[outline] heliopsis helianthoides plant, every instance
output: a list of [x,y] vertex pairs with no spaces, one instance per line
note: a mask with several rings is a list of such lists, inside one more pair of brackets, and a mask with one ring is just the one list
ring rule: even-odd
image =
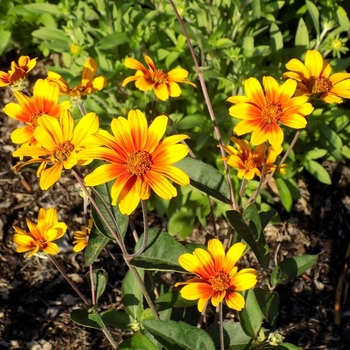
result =
[[284,134],[280,126],[280,124],[296,129],[301,129],[305,127],[307,122],[305,117],[313,112],[313,106],[308,102],[308,96],[303,96],[293,97],[296,90],[297,84],[295,80],[289,79],[281,85],[272,77],[266,75],[263,80],[264,91],[259,81],[255,78],[249,78],[244,83],[246,96],[232,96],[226,100],[235,104],[229,110],[230,115],[236,118],[242,119],[234,128],[233,132],[239,136],[252,132],[251,141],[252,145],[258,145],[267,141],[276,148],[280,147],[284,139]]
[[3,108],[3,112],[13,119],[26,124],[26,126],[15,129],[10,136],[13,143],[26,145],[37,144],[33,133],[38,125],[38,121],[43,115],[48,116],[54,119],[58,118],[62,110],[70,108],[70,104],[68,101],[58,104],[59,95],[59,91],[57,87],[50,85],[48,81],[40,79],[34,85],[33,97],[29,97],[23,93],[18,91],[14,91],[14,95],[18,102],[19,103],[9,103]]
[[27,56],[21,56],[18,60],[18,64],[14,61],[12,61],[10,70],[7,72],[0,71],[0,87],[4,87],[8,86],[11,90],[16,91],[21,91],[27,88],[29,84],[27,77],[28,74],[36,65],[37,58],[31,59]]
[[81,230],[74,231],[74,235],[73,248],[74,252],[79,252],[81,251],[87,246],[90,234],[93,224],[93,219],[89,219],[88,222],[88,227],[84,226],[81,226]]
[[327,103],[341,103],[343,102],[342,98],[350,98],[350,73],[342,72],[331,74],[332,69],[329,63],[325,60],[323,58],[320,52],[316,50],[307,50],[304,64],[297,59],[292,59],[286,64],[286,68],[291,71],[283,74],[283,78],[288,78],[295,79],[298,83],[296,93],[297,96],[309,96],[315,98],[319,98]]
[[147,200],[150,196],[151,188],[160,198],[169,199],[177,195],[177,190],[169,181],[169,179],[183,186],[189,185],[189,178],[187,174],[178,168],[172,165],[185,157],[189,151],[188,146],[178,143],[187,138],[187,135],[173,135],[161,140],[167,128],[168,116],[157,116],[149,127],[145,116],[140,110],[131,110],[128,115],[128,119],[121,117],[113,119],[111,123],[111,128],[113,135],[105,131],[100,131],[97,136],[105,147],[87,149],[81,152],[78,157],[93,159],[100,159],[109,162],[96,168],[93,172],[85,177],[85,185],[90,186],[96,186],[116,179],[111,189],[112,205],[118,204],[121,213],[129,215],[133,212],[141,200]]
[[195,87],[197,86],[193,83],[186,80],[188,73],[184,68],[175,68],[166,73],[161,69],[157,69],[153,61],[149,56],[145,55],[144,58],[148,66],[148,69],[140,62],[133,58],[126,58],[124,63],[126,67],[137,70],[134,76],[126,78],[122,83],[123,87],[131,81],[135,81],[135,85],[139,90],[144,91],[154,90],[156,97],[163,101],[167,100],[169,97],[176,97],[180,96],[182,92],[178,84],[181,83],[189,84]]
[[229,249],[226,255],[223,245],[218,239],[211,239],[208,243],[208,251],[201,248],[195,249],[193,253],[185,253],[179,257],[179,264],[186,270],[198,276],[183,282],[175,283],[175,287],[182,285],[187,285],[181,289],[181,295],[184,299],[193,300],[198,300],[198,309],[201,313],[210,299],[213,305],[217,306],[224,300],[229,308],[240,311],[245,307],[245,301],[242,295],[238,292],[247,290],[255,286],[257,282],[257,271],[252,268],[245,268],[239,271],[237,266],[235,266],[237,262],[241,257],[246,247],[244,243],[236,243]]
[[41,208],[39,211],[37,225],[27,218],[26,220],[29,232],[27,232],[16,226],[13,226],[15,233],[13,237],[13,241],[17,246],[16,251],[20,253],[31,251],[28,255],[29,258],[37,253],[45,253],[53,255],[58,253],[59,249],[57,245],[54,241],[62,237],[66,233],[67,225],[63,222],[59,222],[56,208],[51,208],[47,209]]
[[[228,157],[224,158],[227,162],[227,164],[238,170],[238,177],[248,180],[252,180],[256,174],[256,176],[260,177],[265,163],[265,173],[269,173],[278,167],[274,164],[278,155],[282,152],[283,148],[281,147],[276,147],[269,145],[268,152],[266,158],[266,152],[267,142],[257,146],[253,150],[247,140],[239,139],[235,137],[231,137],[231,140],[236,144],[236,148],[227,144],[223,146],[229,155]],[[283,167],[280,167],[280,173],[285,173]]]
[[77,158],[79,152],[85,149],[94,149],[102,143],[93,135],[98,131],[99,125],[99,121],[97,115],[92,112],[87,114],[81,118],[75,128],[73,118],[69,110],[63,110],[59,119],[57,119],[44,115],[38,120],[38,125],[34,132],[34,136],[37,141],[37,145],[33,146],[22,146],[13,153],[13,157],[32,157],[32,159],[17,164],[13,169],[18,172],[22,167],[30,164],[39,163],[40,165],[37,171],[37,176],[40,177],[40,188],[46,190],[59,180],[63,169],[70,169],[76,165],[85,165],[90,163],[94,159],[90,158]]
[[82,73],[82,80],[80,85],[71,88],[67,82],[62,76],[57,73],[48,70],[48,76],[47,80],[52,84],[58,86],[60,94],[67,95],[74,101],[79,101],[80,98],[101,90],[107,85],[107,81],[106,77],[102,76],[95,77],[97,70],[97,61],[90,57],[84,62]]

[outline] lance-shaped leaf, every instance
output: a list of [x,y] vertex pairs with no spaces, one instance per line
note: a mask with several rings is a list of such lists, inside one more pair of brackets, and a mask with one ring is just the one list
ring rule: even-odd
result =
[[[100,297],[103,293],[106,287],[108,279],[108,274],[106,270],[102,269],[97,269],[93,271],[93,286],[96,297],[96,304]],[[90,271],[87,275],[88,281],[90,285],[90,287],[92,287],[91,282],[91,278]]]
[[74,322],[82,326],[88,327],[91,328],[101,329],[103,328],[103,324],[98,315],[95,315],[98,313],[94,310],[80,309],[76,309],[71,312],[70,317]]
[[255,339],[258,337],[259,331],[262,325],[263,315],[256,297],[253,289],[249,289],[243,293],[246,301],[245,306],[240,313],[240,322],[245,333]]
[[177,163],[175,165],[187,173],[190,178],[190,184],[194,187],[203,192],[225,203],[229,204],[231,203],[229,187],[223,175],[216,168],[201,161],[190,157],[186,157]]
[[310,268],[316,263],[318,259],[318,255],[304,255],[302,256],[297,256],[286,259],[277,265],[273,270],[271,276],[271,282],[272,288],[279,284],[285,284],[290,281],[294,279]]
[[[247,350],[254,349],[256,345],[252,345],[253,339],[244,332],[240,323],[238,322],[235,323],[231,321],[223,321],[224,337],[224,341],[225,349],[230,350]],[[210,335],[214,342],[216,350],[221,350],[220,341],[220,327],[218,323],[216,323],[209,329],[208,334]]]
[[280,301],[279,296],[276,292],[270,292],[260,288],[255,288],[254,291],[255,294],[260,307],[262,312],[264,316],[271,326],[275,327],[278,318]]
[[94,263],[100,253],[109,241],[110,239],[101,233],[95,225],[94,225],[89,236],[89,239],[88,244],[85,250],[85,266],[88,266]]
[[[153,229],[149,229],[146,247],[141,255],[131,260],[132,265],[146,269],[168,271],[184,271],[178,263],[178,256],[188,252],[182,245],[166,232],[164,231]],[[144,234],[142,234],[135,248],[135,253],[139,250],[142,244],[144,238]]]
[[[111,204],[112,200],[110,190],[115,181],[112,181],[107,183],[94,187],[105,204],[105,206],[103,205],[97,195],[96,196],[93,192],[92,196],[96,202],[103,216],[106,220],[111,228],[115,231],[119,230],[123,238],[128,227],[128,216],[120,213],[118,205],[114,206]],[[95,224],[101,233],[105,235],[105,236],[114,240],[114,237],[96,209],[92,205],[92,214]],[[113,220],[111,217],[112,214],[117,224],[117,228]]]
[[[139,284],[131,271],[129,270],[126,275],[123,281],[122,286],[122,295],[123,295],[122,299],[125,309],[130,316],[137,320],[140,320],[142,316],[144,310],[143,305],[143,296],[141,288]],[[141,269],[137,269],[139,276],[143,282],[144,276],[144,271]]]
[[207,333],[203,330],[182,322],[155,320],[149,320],[142,323],[147,331],[151,333],[159,343],[169,350],[184,350],[182,349],[191,350],[216,350],[213,341]]
[[255,254],[259,262],[263,267],[267,268],[269,264],[270,259],[270,255],[268,246],[266,243],[265,238],[263,234],[263,228],[259,214],[254,204],[251,205],[244,211],[243,216],[240,212],[236,211],[227,211],[226,214],[230,224],[234,228],[241,238],[245,240]]
[[120,350],[159,350],[159,347],[158,347],[154,344],[152,342],[147,336],[140,333],[136,333],[130,338],[124,341],[119,347]]

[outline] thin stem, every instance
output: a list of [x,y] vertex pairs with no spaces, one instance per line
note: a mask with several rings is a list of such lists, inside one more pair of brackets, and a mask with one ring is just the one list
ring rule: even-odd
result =
[[255,202],[259,193],[260,193],[264,179],[266,168],[267,156],[268,158],[269,144],[267,140],[265,143],[266,147],[264,157],[264,161],[261,173],[260,181],[257,189],[255,193],[255,197],[253,198],[253,202]]
[[155,117],[156,107],[156,101],[157,99],[155,93],[153,99],[152,104],[152,108],[151,115],[152,121]]
[[220,348],[221,350],[225,350],[224,345],[224,340],[223,323],[223,302],[220,302],[219,307],[219,320],[220,338]]
[[144,224],[144,234],[142,244],[140,249],[136,253],[132,254],[128,254],[128,258],[134,258],[142,254],[144,250],[147,245],[148,241],[148,223],[147,212],[146,203],[143,199],[141,202]]
[[61,266],[56,259],[56,258],[49,254],[47,255],[50,260],[55,266],[62,275],[74,290],[79,296],[85,304],[89,307],[91,306],[89,302],[74,283],[68,276],[64,270]]
[[239,197],[242,198],[246,187],[247,181],[247,179],[243,178],[243,180],[242,180],[240,189],[239,193]]
[[[184,34],[190,50],[197,72],[204,97],[208,110],[217,138],[222,157],[222,158],[226,157],[225,149],[224,151],[221,135],[217,123],[208,92],[206,86],[202,70],[201,70],[197,60],[195,52],[187,31],[174,3],[172,0],[169,0],[169,2],[172,7],[181,27]],[[237,210],[237,204],[235,200],[234,192],[231,178],[228,166],[226,161],[224,159],[224,165],[227,179],[229,186],[231,198],[232,206],[233,210]]]
[[94,281],[93,274],[93,268],[91,263],[89,266],[89,271],[91,288],[92,300],[92,305],[95,305],[96,304],[95,291]]
[[82,115],[82,116],[86,115],[86,110],[83,103],[82,102],[78,102],[77,104],[79,108]]

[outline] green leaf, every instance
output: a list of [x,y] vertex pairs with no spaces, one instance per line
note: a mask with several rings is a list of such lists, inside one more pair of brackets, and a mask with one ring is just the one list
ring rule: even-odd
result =
[[126,313],[111,309],[101,312],[100,315],[105,325],[108,326],[115,327],[119,329],[130,329],[129,325],[132,321],[131,317]]
[[308,48],[309,48],[310,44],[309,43],[309,36],[308,32],[307,27],[303,19],[304,18],[300,18],[295,38],[295,46],[302,46]]
[[216,350],[213,342],[209,335],[203,330],[182,322],[155,320],[143,321],[143,325],[147,331],[151,333],[159,343],[169,350],[209,350]]
[[283,343],[277,346],[278,347],[273,347],[273,350],[301,350],[303,349],[290,343]]
[[155,300],[155,304],[159,305],[160,309],[161,310],[165,310],[171,308],[180,308],[193,306],[197,304],[199,302],[196,300],[189,300],[182,298],[179,290],[175,289],[174,289],[169,292],[165,293],[161,295]]
[[279,193],[281,201],[285,209],[289,212],[291,211],[293,203],[293,199],[288,187],[285,182],[282,178],[276,178],[275,180]]
[[185,211],[187,210],[183,208],[181,210],[171,215],[170,219],[168,223],[168,230],[170,235],[172,236],[179,235],[180,239],[183,239],[189,236],[193,232],[195,221],[195,217],[192,212]]
[[251,205],[246,209],[244,213],[244,217],[237,211],[227,211],[226,214],[228,220],[231,225],[236,231],[240,237],[246,241],[255,254],[258,260],[263,267],[267,268],[269,264],[270,258],[269,248],[262,233],[262,228],[260,218],[255,205]]
[[278,51],[282,49],[283,49],[283,37],[281,32],[278,27],[275,23],[272,23],[270,27],[270,37],[271,47],[273,51],[274,52]]
[[[94,290],[96,294],[96,303],[105,290],[108,280],[108,272],[103,269],[97,269],[93,271],[93,276]],[[88,281],[91,288],[91,281],[90,272],[88,272],[87,275]]]
[[117,33],[110,34],[102,38],[96,45],[98,49],[102,50],[111,49],[116,47],[122,44],[126,43],[130,41],[130,38],[127,33],[123,32],[115,32]]
[[317,37],[318,38],[320,37],[320,33],[319,16],[319,12],[315,4],[312,2],[308,0],[306,0],[306,2],[307,8],[311,17],[316,31]]
[[61,45],[68,45],[69,43],[69,39],[67,35],[62,31],[54,28],[48,28],[44,27],[46,28],[41,28],[32,32],[32,36],[36,37],[40,39],[54,42]]
[[278,318],[280,301],[279,296],[276,292],[270,292],[260,288],[255,288],[254,291],[255,294],[260,307],[262,312],[264,316],[268,322],[272,327],[275,327]]
[[95,311],[94,310],[92,314],[89,310],[85,309],[76,309],[71,312],[70,315],[71,320],[80,325],[86,327],[99,329],[103,328],[103,324],[100,322],[98,318],[92,317],[91,317]]
[[102,250],[106,246],[110,239],[108,238],[104,235],[97,229],[95,225],[94,225],[92,229],[89,237],[88,244],[85,250],[85,266],[88,266],[94,263],[97,258]]
[[122,350],[158,350],[159,348],[155,345],[152,342],[148,337],[140,333],[136,333],[130,338],[126,340],[121,344],[119,345],[119,349]]
[[[143,305],[143,296],[141,288],[139,284],[136,280],[132,272],[129,270],[126,275],[122,283],[122,295],[123,295],[122,299],[125,309],[130,316],[137,320],[140,320],[144,310]],[[141,269],[137,269],[139,275],[143,282],[144,276],[144,271]]]
[[337,8],[337,15],[340,26],[344,32],[350,30],[350,22],[347,13],[344,9],[343,7],[339,6]]
[[328,152],[328,150],[324,149],[318,149],[316,148],[309,151],[305,154],[305,157],[309,159],[317,159],[321,158],[327,154]]
[[[224,341],[225,349],[230,350],[243,350],[254,349],[253,344],[252,346],[253,339],[245,333],[240,323],[238,322],[235,323],[231,321],[223,321],[224,337]],[[215,323],[208,331],[208,333],[214,341],[215,347],[217,350],[221,350],[220,343],[220,327],[218,323]]]
[[229,188],[225,179],[223,175],[215,168],[210,165],[203,162],[199,160],[194,159],[190,157],[186,157],[179,162],[174,165],[178,167],[188,174],[191,180],[190,184],[194,187],[219,200],[225,203],[231,204],[230,196]]
[[277,265],[273,270],[271,276],[271,284],[273,288],[279,284],[285,284],[290,281],[294,279],[303,273],[310,268],[316,263],[318,259],[318,255],[305,255],[301,256],[297,256],[286,259]]
[[[188,252],[180,243],[167,233],[167,232],[155,229],[150,229],[148,232],[148,241],[145,249],[141,255],[131,260],[130,263],[135,266],[158,271],[184,271],[179,264],[178,261],[179,256]],[[140,248],[144,238],[144,234],[142,234],[134,249],[136,253]]]
[[7,30],[1,29],[0,30],[0,39],[1,37],[0,44],[0,55],[4,52],[10,40],[11,36],[11,32]]
[[[110,212],[116,221],[118,227],[123,238],[128,227],[128,216],[121,214],[118,205],[114,206],[110,203],[112,202],[110,191],[115,181],[112,181],[107,183],[94,187],[95,189],[103,200],[106,206],[106,207],[103,206],[97,195],[96,196],[93,192],[92,195],[98,206],[102,214],[113,230],[116,230],[115,224],[110,215]],[[92,214],[95,224],[101,233],[107,237],[115,240],[113,236],[108,228],[93,205],[92,208]]]
[[330,185],[332,182],[330,177],[328,173],[324,168],[324,167],[315,161],[306,159],[303,163],[307,171],[308,171],[317,179],[321,182]]
[[24,8],[30,11],[35,13],[39,13],[43,14],[46,13],[51,14],[56,16],[61,14],[61,12],[59,6],[54,4],[44,3],[31,3],[33,4],[29,4],[23,5]]
[[259,215],[260,216],[262,231],[276,214],[278,212],[274,209],[273,209],[266,212],[260,212]]
[[240,322],[245,333],[254,339],[258,338],[259,331],[262,325],[263,315],[256,297],[253,289],[250,289],[242,293],[246,301],[245,306],[243,310],[239,312],[240,316]]

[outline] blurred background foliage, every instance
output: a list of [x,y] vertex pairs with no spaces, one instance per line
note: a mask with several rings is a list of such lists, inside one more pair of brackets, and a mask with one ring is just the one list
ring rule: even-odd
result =
[[[94,111],[99,115],[102,127],[109,128],[112,117],[125,116],[130,109],[139,109],[147,114],[150,120],[161,113],[167,114],[171,118],[168,133],[186,133],[192,138],[187,142],[199,159],[223,170],[216,140],[185,37],[169,3],[165,0],[89,0],[85,1],[59,0],[54,1],[2,0],[0,4],[0,36],[1,70],[6,70],[12,60],[17,60],[20,55],[29,55],[43,60],[47,70],[58,72],[73,86],[80,81],[83,63],[89,55],[99,62],[99,73],[107,77],[109,84],[103,91],[89,96],[86,101],[86,111]],[[306,50],[317,48],[331,64],[334,72],[347,70],[350,66],[349,47],[350,23],[347,15],[350,11],[350,2],[346,0],[288,0],[284,1],[234,0],[176,0],[175,4],[184,21],[205,77],[211,100],[224,143],[229,144],[233,127],[239,120],[229,116],[227,98],[232,95],[242,94],[243,81],[251,76],[260,79],[266,74],[280,79],[285,69],[285,64],[292,58],[304,59]],[[271,209],[279,201],[288,212],[292,209],[293,201],[301,197],[297,181],[304,178],[306,171],[323,183],[330,184],[331,178],[322,165],[324,160],[344,162],[350,159],[350,119],[349,102],[345,101],[341,106],[318,103],[287,162],[286,175],[277,175],[274,184],[275,191],[263,190],[257,202],[261,210]],[[132,83],[125,88],[120,86],[123,79],[136,73],[123,65],[125,57],[134,57],[145,64],[143,54],[147,54],[154,60],[157,67],[166,71],[179,66],[189,71],[189,80],[197,84],[197,89],[182,84],[183,94],[165,102],[157,101],[153,115],[153,92],[144,93],[136,89]],[[178,188],[179,196],[169,202],[153,196],[149,202],[149,209],[155,209],[159,215],[166,215],[170,218],[168,230],[173,235],[181,233],[181,238],[187,237],[198,222],[205,227],[210,207],[206,196],[194,188]],[[250,181],[246,188],[245,196],[250,196],[258,186],[258,181]],[[285,151],[293,138],[296,131],[285,129]],[[218,216],[228,209],[226,204],[215,202],[214,209]],[[235,193],[239,192],[240,183],[232,170]],[[77,106],[74,111],[75,118],[80,118]]]

